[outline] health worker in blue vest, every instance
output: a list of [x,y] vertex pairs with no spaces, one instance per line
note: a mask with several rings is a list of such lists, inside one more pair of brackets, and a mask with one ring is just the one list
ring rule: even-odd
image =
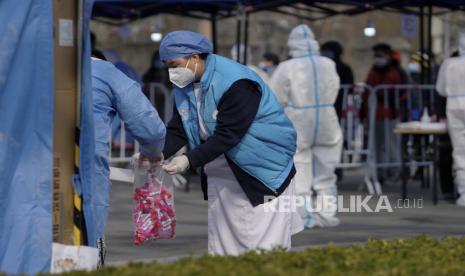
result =
[[[291,236],[304,228],[300,217],[293,207],[295,202],[291,198],[296,194],[293,179],[296,172],[293,161],[296,148],[296,131],[268,86],[250,69],[230,59],[213,54],[211,42],[203,35],[188,31],[177,31],[168,34],[160,44],[160,59],[168,66],[170,81],[174,84],[175,102],[174,116],[167,126],[167,134],[164,152],[165,158],[170,158],[184,145],[189,145],[189,151],[185,154],[174,158],[163,168],[170,174],[182,173],[189,169],[196,170],[201,173],[201,180],[205,198],[208,199],[208,249],[211,254],[224,255],[238,255],[247,251],[257,249],[269,250],[276,247],[291,248]],[[287,200],[287,204],[280,204]]]

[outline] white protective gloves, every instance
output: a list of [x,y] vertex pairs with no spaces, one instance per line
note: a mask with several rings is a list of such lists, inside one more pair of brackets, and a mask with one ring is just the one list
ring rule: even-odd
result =
[[180,155],[172,159],[168,164],[164,165],[163,164],[163,169],[169,174],[173,175],[176,174],[180,174],[185,172],[189,169],[190,165],[188,158],[184,155]]

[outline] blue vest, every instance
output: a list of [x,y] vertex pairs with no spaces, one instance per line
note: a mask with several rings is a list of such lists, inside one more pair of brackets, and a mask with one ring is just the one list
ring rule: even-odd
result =
[[[206,60],[205,71],[200,82],[201,92],[201,101],[200,114],[210,135],[214,133],[216,126],[217,106],[224,93],[229,89],[234,82],[243,79],[253,80],[258,86],[261,91],[261,101],[255,119],[246,134],[238,145],[226,152],[225,155],[243,170],[258,180],[270,189],[276,191],[287,178],[293,166],[293,158],[296,148],[296,131],[269,87],[263,82],[261,78],[248,68],[234,61],[211,53]],[[182,89],[175,87],[175,98],[178,111],[182,119],[184,129],[189,140],[189,144],[192,149],[200,145],[200,138],[195,95],[193,83]]]

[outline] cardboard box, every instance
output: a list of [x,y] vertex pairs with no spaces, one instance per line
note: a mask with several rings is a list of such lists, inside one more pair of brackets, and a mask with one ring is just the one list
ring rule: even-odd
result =
[[74,174],[75,134],[77,107],[77,56],[77,16],[78,0],[53,0],[53,9],[54,19],[53,23],[54,43],[55,102],[54,119],[53,156],[53,201],[52,205],[53,225],[52,229],[53,233],[53,241],[65,244],[73,244],[73,196],[72,175]]

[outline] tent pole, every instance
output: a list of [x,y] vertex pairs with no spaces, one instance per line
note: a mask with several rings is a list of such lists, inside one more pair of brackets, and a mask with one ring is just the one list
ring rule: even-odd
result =
[[432,82],[432,71],[433,73],[432,66],[433,65],[432,58],[433,54],[432,47],[432,24],[433,10],[432,5],[428,5],[428,22],[427,45],[428,50],[427,51],[428,57],[427,84],[431,84]]
[[443,16],[443,23],[444,21],[443,28],[443,40],[444,38],[443,47],[443,54],[444,54],[443,58],[446,58],[450,56],[450,14],[448,13],[444,15]]
[[424,55],[425,51],[424,42],[424,7],[420,5],[419,25],[420,23],[420,36],[419,40],[420,44],[420,61],[421,71],[420,78],[421,84],[425,84],[425,74]]
[[246,12],[245,15],[245,20],[244,18],[245,23],[244,28],[244,55],[243,64],[247,65],[247,55],[249,54],[247,48],[248,50],[248,46],[249,22],[249,13]]
[[240,56],[241,35],[241,18],[239,15],[237,18],[236,41],[236,55],[237,53],[236,60],[238,62],[240,62]]
[[212,37],[213,49],[213,53],[215,53],[216,55],[218,47],[217,46],[217,26],[216,13],[212,13],[211,16],[211,27]]

